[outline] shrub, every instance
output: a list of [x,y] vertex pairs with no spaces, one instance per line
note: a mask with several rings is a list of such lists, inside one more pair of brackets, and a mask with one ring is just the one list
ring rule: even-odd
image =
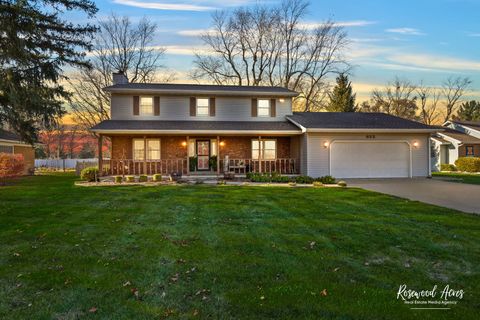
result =
[[314,180],[321,182],[323,184],[334,184],[336,183],[336,179],[333,177],[329,175],[325,176],[323,176],[316,179]]
[[0,153],[0,179],[4,179],[11,178],[22,175],[24,168],[24,159],[23,155],[19,154],[14,154]]
[[147,182],[148,180],[148,179],[147,175],[140,175],[139,178],[139,182]]
[[162,175],[160,174],[154,174],[152,179],[154,180],[152,181],[158,182],[162,181]]
[[347,185],[348,184],[344,181],[342,180],[337,183],[339,185],[337,186],[346,187]]
[[209,166],[211,170],[216,171],[217,169],[217,156],[211,156],[209,160]]
[[121,176],[115,176],[114,180],[116,184],[117,183],[122,183],[123,179],[123,177]]
[[455,161],[455,165],[458,170],[466,172],[480,172],[480,157],[460,157]]
[[309,184],[313,183],[314,179],[313,178],[309,176],[302,175],[300,176],[295,177],[295,182],[301,184]]
[[189,169],[191,172],[196,171],[197,167],[197,164],[198,160],[196,156],[192,156],[190,157],[189,158]]
[[126,176],[126,182],[131,182],[129,183],[135,182],[135,177],[133,176]]
[[251,173],[247,173],[247,179],[248,179],[253,182],[268,182],[283,183],[287,183],[294,180],[292,178],[285,176],[283,176],[277,173],[267,174],[269,173],[253,173],[249,172]]
[[323,187],[323,183],[319,181],[314,181],[313,184],[314,187]]
[[457,171],[457,168],[452,164],[441,164],[440,169],[442,171]]
[[98,176],[99,178],[99,171],[97,167],[89,167],[85,168],[81,171],[80,178],[89,182],[99,181]]

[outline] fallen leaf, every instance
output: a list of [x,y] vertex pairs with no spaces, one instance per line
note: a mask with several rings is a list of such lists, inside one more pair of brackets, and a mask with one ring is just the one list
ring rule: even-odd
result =
[[260,300],[264,300],[265,298],[266,297],[262,296],[261,295]]
[[179,277],[179,275],[177,272],[171,279],[172,282],[177,282]]
[[20,253],[15,252],[13,255],[17,257],[21,256],[20,255]]
[[319,293],[323,296],[327,296],[327,291],[328,290],[324,289]]
[[139,292],[137,288],[131,288],[131,291],[132,293],[135,297],[136,298],[138,299],[139,297]]
[[193,312],[193,316],[197,316],[199,313],[199,312],[196,308]]
[[338,267],[333,270],[335,272],[336,272],[341,268]]
[[97,308],[95,307],[93,307],[89,309],[89,312],[92,313],[96,313],[97,312]]
[[126,281],[123,285],[123,287],[130,286],[131,284],[131,282],[130,281]]

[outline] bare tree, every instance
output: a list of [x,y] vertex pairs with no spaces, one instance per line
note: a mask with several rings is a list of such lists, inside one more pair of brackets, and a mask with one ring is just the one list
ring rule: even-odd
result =
[[327,76],[346,71],[349,67],[341,53],[347,44],[346,32],[330,20],[311,28],[302,23],[308,8],[308,2],[301,0],[286,0],[277,8],[269,9],[259,6],[238,9],[231,12],[215,12],[212,17],[212,30],[200,36],[213,53],[209,54],[196,54],[195,68],[192,74],[193,78],[199,80],[208,79],[220,84],[283,86],[301,92],[300,98],[304,101],[304,111],[311,111],[322,106],[322,101],[326,96]]
[[[151,82],[159,79],[158,72],[163,66],[159,63],[165,51],[162,47],[154,46],[157,25],[145,17],[137,24],[133,24],[128,17],[118,17],[113,14],[108,19],[99,22],[100,29],[95,38],[94,47],[90,61],[93,68],[79,70],[69,82],[73,95],[71,101],[71,109],[82,128],[87,129],[100,122],[110,118],[110,98],[108,93],[104,92],[103,88],[112,84],[112,72],[122,71],[131,82]],[[168,77],[160,80],[168,81],[172,79]]]
[[435,123],[439,116],[438,105],[441,97],[441,93],[435,88],[425,86],[421,83],[418,87],[416,91],[419,97],[420,109],[420,113],[421,119],[424,124],[431,125]]
[[384,89],[375,89],[372,93],[372,108],[377,112],[381,112],[413,120],[418,119],[416,114],[418,107],[416,103],[417,98],[415,94],[417,87],[408,80],[402,80],[397,77],[393,82],[388,84]]
[[445,103],[444,122],[450,120],[452,116],[456,111],[459,100],[464,96],[472,82],[470,78],[466,77],[450,77],[442,84],[442,93],[445,98]]

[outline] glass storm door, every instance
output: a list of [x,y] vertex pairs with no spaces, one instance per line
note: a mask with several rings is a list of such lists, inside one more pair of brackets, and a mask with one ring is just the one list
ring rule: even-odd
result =
[[210,149],[210,141],[208,140],[197,140],[196,144],[197,148],[197,166],[198,170],[209,170]]

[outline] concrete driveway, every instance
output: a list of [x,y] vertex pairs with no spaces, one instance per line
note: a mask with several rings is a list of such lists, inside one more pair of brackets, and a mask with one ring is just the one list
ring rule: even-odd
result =
[[480,185],[474,185],[436,180],[423,178],[415,178],[413,179],[354,179],[346,180],[349,186],[356,187],[396,196],[458,210],[463,212],[480,214]]

